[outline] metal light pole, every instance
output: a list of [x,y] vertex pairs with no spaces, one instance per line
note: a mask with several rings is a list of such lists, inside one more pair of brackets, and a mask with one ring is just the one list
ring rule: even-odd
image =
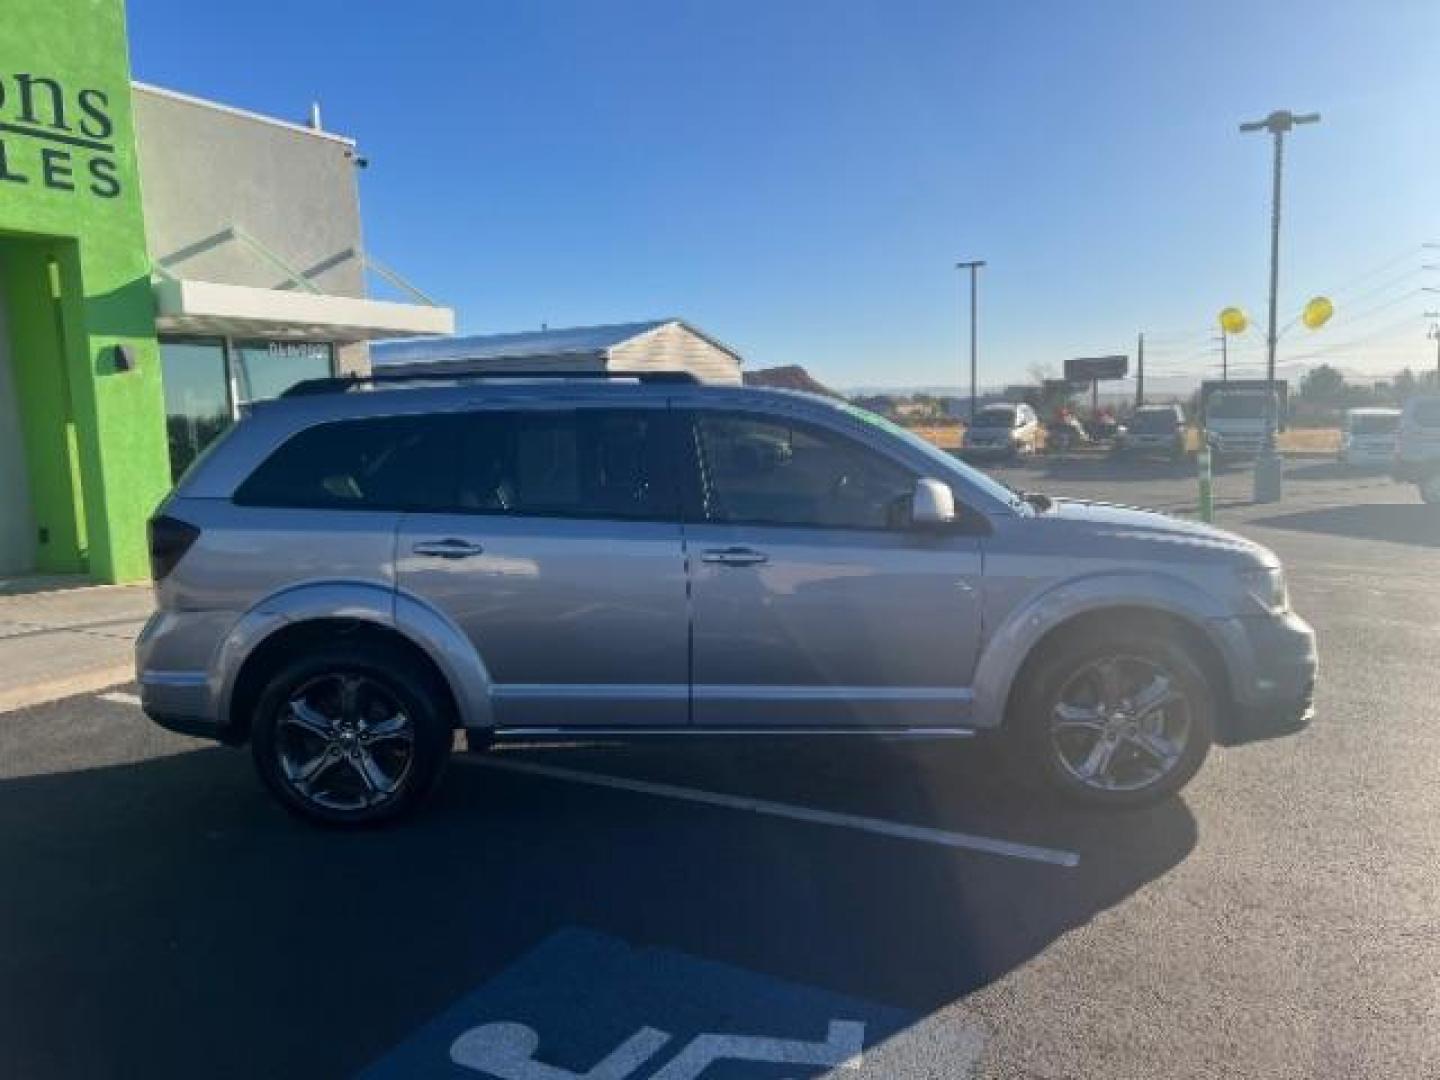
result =
[[1283,466],[1276,449],[1276,431],[1277,427],[1275,381],[1279,247],[1284,135],[1297,125],[1319,122],[1319,113],[1296,115],[1286,110],[1277,110],[1263,120],[1241,123],[1241,133],[1267,131],[1273,135],[1273,155],[1270,282],[1268,309],[1267,354],[1267,395],[1264,443],[1256,462],[1254,481],[1254,498],[1256,502],[1276,502],[1281,498]]
[[[1427,332],[1427,338],[1436,341],[1436,363],[1437,385],[1440,385],[1440,323],[1432,323]],[[1424,317],[1431,318],[1440,318],[1440,312],[1427,312]]]
[[978,377],[977,354],[977,279],[978,269],[986,265],[984,260],[956,262],[956,270],[967,269],[969,274],[970,322],[970,395],[969,418],[973,427],[976,413],[976,401],[978,393],[977,381]]
[[1144,405],[1144,333],[1140,332],[1138,336],[1137,347],[1137,370],[1136,409]]

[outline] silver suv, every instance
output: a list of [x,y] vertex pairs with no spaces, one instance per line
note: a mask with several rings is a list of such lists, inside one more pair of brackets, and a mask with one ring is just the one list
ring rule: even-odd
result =
[[359,825],[410,810],[435,783],[459,727],[476,749],[519,738],[737,733],[971,734],[998,728],[1022,775],[1096,805],[1139,805],[1174,793],[1196,772],[1214,739],[1230,744],[1293,729],[1307,717],[1317,663],[1312,630],[1289,610],[1281,565],[1267,549],[1218,529],[1141,510],[1017,493],[886,421],[843,403],[786,391],[701,386],[681,375],[624,378],[519,377],[391,386],[383,378],[304,383],[284,399],[260,405],[190,470],[150,523],[158,609],[137,643],[143,707],[163,727],[251,747],[260,776],[289,809],[327,822]]

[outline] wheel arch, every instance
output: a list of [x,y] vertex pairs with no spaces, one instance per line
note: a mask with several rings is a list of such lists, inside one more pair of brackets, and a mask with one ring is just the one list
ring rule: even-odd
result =
[[1220,617],[1211,598],[1197,588],[1179,579],[1127,578],[1121,575],[1098,575],[1094,578],[1067,583],[1035,598],[1010,614],[990,638],[977,668],[975,681],[976,723],[982,727],[998,727],[1006,720],[1017,687],[1046,650],[1070,635],[1091,632],[1098,626],[1142,625],[1181,637],[1209,678],[1222,711],[1228,711],[1232,701],[1232,684],[1224,647],[1211,631],[1211,619]]
[[358,636],[402,650],[435,676],[457,725],[469,728],[493,726],[489,676],[485,666],[465,635],[441,614],[416,599],[370,583],[327,583],[292,587],[264,600],[239,620],[221,646],[211,674],[219,718],[232,743],[248,737],[249,714],[267,671],[297,650],[341,636]]

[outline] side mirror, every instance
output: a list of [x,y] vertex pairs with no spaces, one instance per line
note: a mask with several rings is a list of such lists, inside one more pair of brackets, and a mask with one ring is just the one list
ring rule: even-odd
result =
[[956,517],[953,493],[948,484],[934,479],[920,479],[916,483],[911,503],[911,524],[917,526],[931,526],[948,524],[954,521]]

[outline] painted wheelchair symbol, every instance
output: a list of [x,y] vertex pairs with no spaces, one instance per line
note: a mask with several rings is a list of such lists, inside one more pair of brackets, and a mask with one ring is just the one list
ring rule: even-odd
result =
[[[527,1025],[511,1022],[495,1022],[478,1026],[461,1034],[451,1045],[450,1058],[455,1064],[501,1080],[624,1080],[635,1075],[671,1042],[672,1035],[654,1028],[642,1027],[586,1072],[574,1072],[534,1060],[540,1041],[538,1033]],[[793,1040],[704,1032],[688,1042],[678,1054],[651,1076],[650,1080],[694,1080],[715,1062],[730,1061],[817,1066],[854,1070],[861,1068],[865,1025],[861,1021],[831,1020],[824,1041]]]

